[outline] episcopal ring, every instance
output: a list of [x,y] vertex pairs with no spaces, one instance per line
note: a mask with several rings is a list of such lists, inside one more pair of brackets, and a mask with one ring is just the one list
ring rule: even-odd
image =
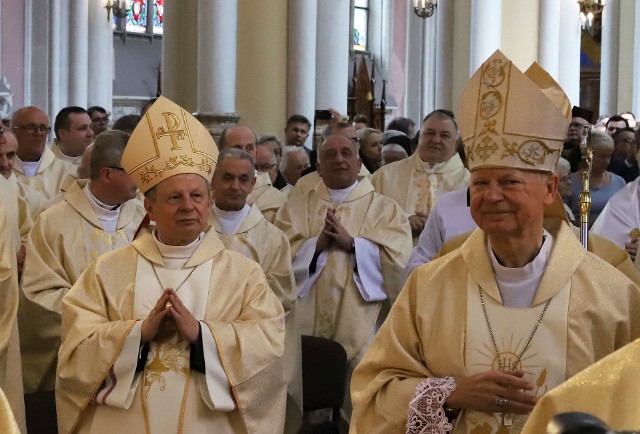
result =
[[502,407],[507,405],[508,402],[506,398],[502,397],[497,397],[495,400],[495,401],[497,405]]

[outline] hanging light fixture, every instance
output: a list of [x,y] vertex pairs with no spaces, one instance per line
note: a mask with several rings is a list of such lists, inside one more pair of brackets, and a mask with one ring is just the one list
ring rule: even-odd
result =
[[437,5],[435,1],[433,2],[425,0],[413,0],[413,9],[415,14],[421,18],[426,18],[431,17],[434,13]]
[[596,24],[596,18],[601,16],[603,10],[605,5],[605,0],[577,0],[580,8],[580,18],[582,25],[582,29],[588,31],[592,35],[598,32],[599,28]]

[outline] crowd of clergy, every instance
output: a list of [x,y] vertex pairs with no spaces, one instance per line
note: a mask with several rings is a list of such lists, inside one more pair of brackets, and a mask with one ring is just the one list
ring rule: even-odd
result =
[[[640,429],[637,363],[640,346],[640,260],[637,253],[640,236],[640,133],[631,112],[595,120],[592,111],[573,106],[557,83],[537,63],[523,72],[497,50],[468,81],[456,112],[440,109],[429,113],[418,126],[407,118],[393,118],[384,132],[370,127],[364,115],[350,120],[331,108],[327,125],[315,132],[306,116],[291,115],[280,139],[238,124],[226,127],[217,140],[195,117],[162,95],[147,103],[139,113],[111,121],[102,107],[64,107],[51,122],[44,110],[33,106],[16,109],[0,131],[0,431],[10,433],[253,433],[296,434],[310,422],[332,417],[330,412],[304,412],[301,335],[336,341],[346,352],[347,376],[339,426],[350,433],[543,433],[552,417],[564,411],[585,411],[600,418],[613,429]],[[52,425],[42,420],[43,407],[56,410]],[[592,205],[586,211],[579,197],[589,191]],[[588,167],[583,157],[590,151],[594,159]]]

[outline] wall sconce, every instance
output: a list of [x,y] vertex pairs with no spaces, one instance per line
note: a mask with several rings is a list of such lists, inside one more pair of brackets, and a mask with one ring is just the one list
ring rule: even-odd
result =
[[107,10],[107,20],[110,21],[111,19],[111,13],[113,10],[113,14],[117,19],[119,21],[126,18],[127,15],[130,10],[130,0],[107,0],[105,7]]
[[594,25],[594,18],[600,17],[604,8],[605,4],[605,0],[577,0],[580,8],[580,18],[582,25],[582,29],[588,31],[592,36],[600,30]]
[[435,1],[433,2],[425,0],[413,0],[413,9],[415,14],[421,18],[426,18],[431,17],[434,13],[437,5]]

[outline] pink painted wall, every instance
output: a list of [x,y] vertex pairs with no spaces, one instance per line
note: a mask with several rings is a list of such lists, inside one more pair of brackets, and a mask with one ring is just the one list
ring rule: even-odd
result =
[[404,116],[404,110],[406,86],[406,26],[407,2],[395,1],[393,4],[393,15],[392,38],[390,51],[389,68],[389,80],[387,84],[387,92],[391,94],[398,108],[397,112],[392,116],[388,116],[387,123],[395,116]]
[[24,0],[0,0],[0,15],[1,19],[0,28],[1,32],[0,39],[0,77],[6,76],[12,91],[14,95],[13,99],[14,109],[24,106],[24,38],[25,4]]

